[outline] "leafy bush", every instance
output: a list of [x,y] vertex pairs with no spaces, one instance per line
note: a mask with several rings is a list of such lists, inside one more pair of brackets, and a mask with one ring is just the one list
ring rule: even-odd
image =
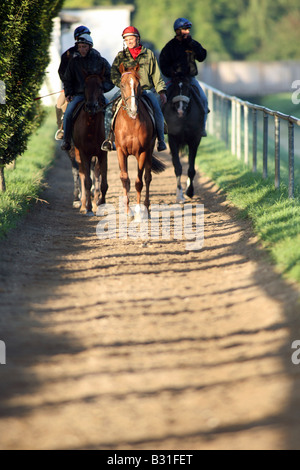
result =
[[32,132],[41,122],[43,114],[41,105],[39,101],[34,101],[42,84],[49,59],[48,51],[51,38],[52,20],[57,15],[63,4],[63,0],[13,0],[0,3],[1,32],[0,41],[0,80],[5,84],[6,92],[6,104],[0,104],[0,169],[9,163],[15,160],[17,156],[23,153],[27,146],[28,139]]

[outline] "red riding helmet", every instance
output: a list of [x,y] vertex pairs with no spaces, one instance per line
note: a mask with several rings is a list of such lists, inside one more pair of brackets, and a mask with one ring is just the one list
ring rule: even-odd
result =
[[136,27],[131,26],[129,26],[125,28],[122,34],[122,37],[125,38],[127,36],[135,36],[140,37],[140,34]]

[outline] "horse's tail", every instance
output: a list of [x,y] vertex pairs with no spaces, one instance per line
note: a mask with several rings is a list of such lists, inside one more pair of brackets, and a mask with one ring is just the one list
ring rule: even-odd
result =
[[166,168],[166,165],[159,159],[156,156],[152,155],[152,162],[151,169],[154,173],[158,174],[163,172]]

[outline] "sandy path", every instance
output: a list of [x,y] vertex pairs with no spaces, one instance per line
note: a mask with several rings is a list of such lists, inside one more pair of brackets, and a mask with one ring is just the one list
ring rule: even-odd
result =
[[[299,366],[291,362],[293,340],[300,339],[299,294],[296,287],[281,280],[258,247],[248,222],[239,220],[210,181],[202,177],[198,179],[195,202],[205,206],[205,243],[202,251],[186,251],[186,240],[153,240],[113,239],[99,240],[96,235],[97,218],[87,218],[72,208],[72,177],[69,163],[64,155],[60,155],[49,176],[49,186],[42,197],[50,204],[39,203],[22,224],[0,246],[0,293],[1,297],[0,338],[6,345],[6,365],[0,365],[0,448],[7,449],[300,449]],[[168,167],[164,174],[152,176],[152,203],[174,203],[175,178],[167,153]],[[108,202],[117,206],[121,190],[115,153],[109,156],[109,183]],[[135,172],[131,171],[132,184],[134,188]]]

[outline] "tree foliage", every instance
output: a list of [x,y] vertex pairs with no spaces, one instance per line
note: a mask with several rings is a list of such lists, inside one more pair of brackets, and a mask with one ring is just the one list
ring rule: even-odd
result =
[[5,84],[6,92],[6,104],[0,104],[0,168],[11,162],[26,149],[28,138],[41,119],[42,114],[40,103],[34,100],[38,93],[42,84],[46,68],[49,62],[48,52],[52,27],[52,19],[57,15],[63,4],[63,0],[12,0],[0,3],[0,23],[1,27],[0,48],[0,81]]
[[133,4],[135,8],[132,22],[141,32],[143,38],[153,43],[159,51],[173,35],[173,22],[178,17],[188,17],[193,23],[192,35],[209,51],[207,60],[211,61],[220,60],[273,60],[300,59],[299,36],[299,23],[300,11],[299,0],[237,0],[233,1],[223,0],[187,0],[183,1],[165,0],[152,0],[148,2],[144,0],[65,0],[64,8],[84,8],[100,6],[127,4]]

